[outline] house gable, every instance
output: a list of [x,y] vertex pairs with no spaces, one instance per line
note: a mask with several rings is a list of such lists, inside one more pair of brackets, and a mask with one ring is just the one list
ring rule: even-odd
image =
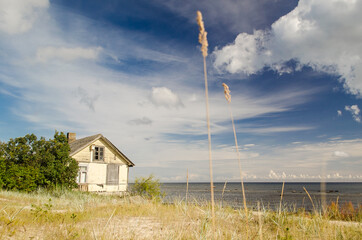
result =
[[[106,138],[102,134],[99,134],[80,139],[70,143],[71,151],[69,155],[79,162],[86,162],[105,163],[109,163],[122,165],[126,165],[131,167],[135,165],[121,152]],[[95,156],[98,156],[97,150],[101,150],[102,152],[103,159],[99,159]]]
[[[127,160],[122,156],[112,149],[106,142],[101,139],[99,139],[94,141],[76,153],[72,156],[75,159],[79,162],[84,162],[105,163],[110,163],[122,165],[128,165]],[[96,160],[95,157],[95,148],[103,148],[103,160]]]

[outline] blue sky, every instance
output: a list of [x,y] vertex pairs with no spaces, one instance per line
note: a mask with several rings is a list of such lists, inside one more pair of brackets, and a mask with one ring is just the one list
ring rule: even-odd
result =
[[55,131],[76,132],[78,138],[101,133],[110,140],[137,165],[130,171],[131,179],[152,173],[165,182],[185,181],[188,168],[191,181],[209,181],[209,171],[202,57],[198,41],[197,10],[202,11],[209,42],[208,71],[214,175],[216,181],[238,181],[239,175],[229,111],[223,95],[223,81],[229,85],[232,98],[231,107],[235,120],[245,181],[319,181],[325,164],[327,181],[362,181],[362,125],[361,121],[362,95],[362,15],[362,1],[333,0],[219,1],[165,1],[161,0],[147,1],[85,0],[74,1],[52,0],[0,0],[0,140],[4,141],[30,133],[51,138]]

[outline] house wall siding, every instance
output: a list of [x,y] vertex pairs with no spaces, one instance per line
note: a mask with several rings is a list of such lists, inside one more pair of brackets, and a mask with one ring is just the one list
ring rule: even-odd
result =
[[89,163],[88,166],[88,171],[87,175],[88,179],[87,178],[87,183],[92,184],[100,184],[105,185],[106,183],[106,176],[107,164],[95,163]]
[[81,162],[90,162],[90,158],[91,152],[90,153],[90,148],[89,146],[85,148],[79,152],[72,156],[76,161]]
[[119,171],[119,180],[121,185],[121,183],[123,184],[127,184],[128,180],[127,182],[128,176],[128,166],[126,165],[121,165]]

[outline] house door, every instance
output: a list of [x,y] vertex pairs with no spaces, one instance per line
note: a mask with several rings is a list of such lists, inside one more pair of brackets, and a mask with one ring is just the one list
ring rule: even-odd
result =
[[119,183],[119,166],[115,164],[108,164],[107,167],[107,179],[106,184],[109,185],[118,185]]

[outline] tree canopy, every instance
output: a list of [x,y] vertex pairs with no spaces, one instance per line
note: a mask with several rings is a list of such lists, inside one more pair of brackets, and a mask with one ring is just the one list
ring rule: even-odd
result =
[[12,139],[7,142],[0,142],[0,186],[4,189],[10,189],[30,192],[35,190],[40,187],[45,188],[53,188],[57,186],[72,188],[77,186],[76,179],[78,168],[78,164],[74,159],[69,156],[70,148],[66,137],[64,133],[55,132],[53,139],[46,140],[43,136],[39,139],[33,134],[27,134],[26,136]]

